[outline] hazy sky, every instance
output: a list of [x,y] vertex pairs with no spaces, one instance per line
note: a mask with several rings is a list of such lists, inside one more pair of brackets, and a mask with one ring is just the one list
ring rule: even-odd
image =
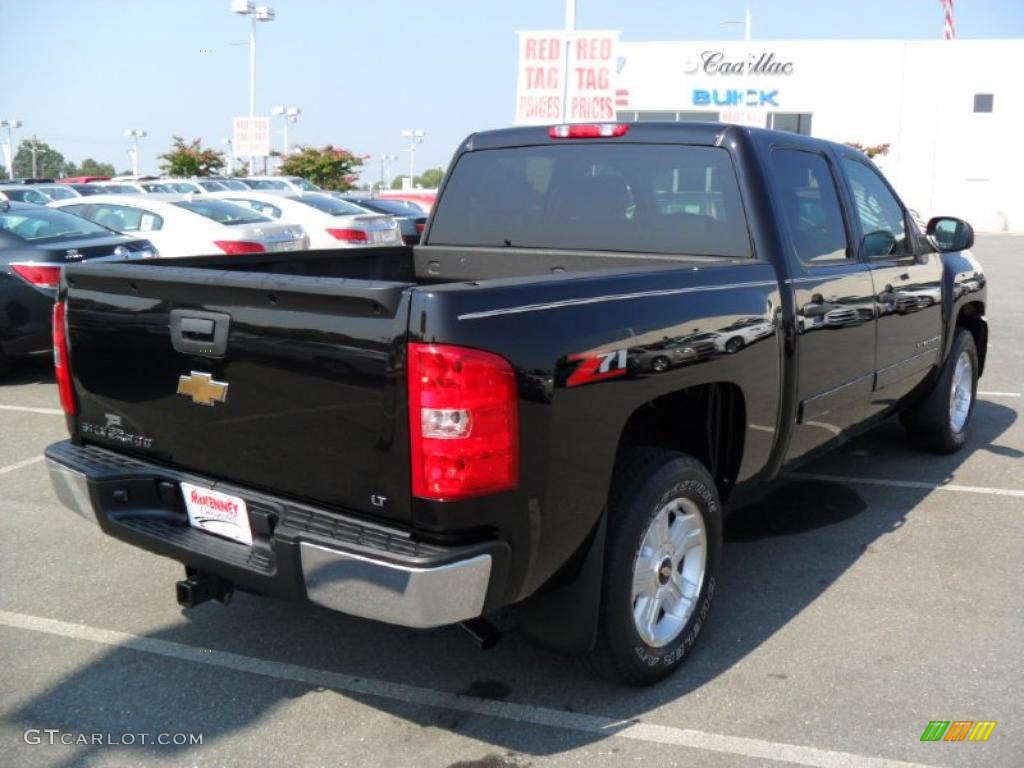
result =
[[[303,116],[289,131],[289,143],[334,144],[363,155],[398,154],[393,173],[409,168],[402,128],[423,128],[428,135],[417,153],[417,173],[430,166],[446,165],[458,141],[473,130],[508,125],[513,117],[516,61],[516,30],[559,28],[564,22],[564,0],[373,0],[258,0],[273,6],[278,18],[257,28],[257,113],[269,114],[270,105],[300,106]],[[248,48],[249,20],[230,13],[230,0],[0,0],[0,118],[23,120],[14,141],[34,133],[77,163],[88,156],[129,168],[124,128],[137,126],[150,132],[141,145],[141,170],[157,171],[157,156],[177,133],[218,147],[230,132],[231,116],[248,114]],[[939,0],[752,0],[754,39],[939,38],[942,32],[942,6]],[[723,20],[742,19],[746,0],[578,0],[578,27],[622,30],[622,41],[742,38],[742,26],[723,26]],[[1024,0],[956,0],[957,31],[964,38],[1024,37]],[[371,159],[363,179],[377,180],[380,165]],[[273,145],[279,149],[282,137],[275,133]]]

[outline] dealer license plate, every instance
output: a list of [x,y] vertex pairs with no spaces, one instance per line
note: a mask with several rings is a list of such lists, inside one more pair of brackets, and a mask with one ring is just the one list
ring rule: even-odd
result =
[[182,482],[181,487],[190,523],[192,527],[248,545],[252,545],[252,534],[245,501],[238,497]]

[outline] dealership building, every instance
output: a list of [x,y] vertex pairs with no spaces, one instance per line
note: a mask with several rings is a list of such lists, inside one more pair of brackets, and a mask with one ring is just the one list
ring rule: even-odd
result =
[[794,131],[839,142],[852,142],[868,147],[888,146],[888,152],[874,158],[906,202],[924,218],[942,213],[968,219],[980,231],[1024,231],[1024,39],[911,41],[887,40],[618,42],[615,108],[619,120],[717,120]]

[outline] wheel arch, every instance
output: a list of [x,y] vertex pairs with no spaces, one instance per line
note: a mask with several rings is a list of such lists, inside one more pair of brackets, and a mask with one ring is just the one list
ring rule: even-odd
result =
[[988,328],[985,318],[985,304],[980,301],[971,301],[959,307],[955,319],[954,328],[965,328],[971,333],[974,339],[978,357],[979,369],[978,374],[979,378],[983,374],[987,352]]
[[616,465],[626,449],[637,447],[657,447],[688,454],[702,463],[714,477],[721,500],[725,501],[735,485],[743,455],[747,405],[743,391],[737,384],[729,382],[711,382],[674,391],[644,403],[632,412],[622,427],[616,454]]

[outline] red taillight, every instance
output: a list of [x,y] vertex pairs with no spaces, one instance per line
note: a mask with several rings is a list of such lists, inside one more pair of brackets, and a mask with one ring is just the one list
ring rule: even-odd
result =
[[456,346],[410,343],[408,347],[408,384],[413,496],[439,501],[454,500],[512,489],[518,484],[518,405],[515,375],[508,361],[491,353]]
[[550,126],[548,130],[549,138],[555,139],[576,138],[605,138],[620,137],[626,134],[629,128],[628,124],[606,124],[566,124]]
[[265,252],[265,247],[262,243],[247,241],[214,241],[214,244],[226,254],[233,255],[251,253],[258,253]]
[[53,309],[52,338],[53,342],[55,373],[61,406],[66,414],[74,415],[76,410],[69,363],[65,312],[66,306],[64,302],[55,302]]
[[367,231],[357,229],[345,228],[327,228],[327,233],[339,240],[349,242],[369,242],[369,235]]
[[425,228],[425,223],[421,223],[417,222],[419,223],[415,223],[415,228],[417,232],[418,233],[422,234],[424,232]]
[[36,287],[52,289],[56,288],[59,282],[61,269],[60,265],[45,265],[26,263],[16,263],[10,265],[12,270],[20,277]]

